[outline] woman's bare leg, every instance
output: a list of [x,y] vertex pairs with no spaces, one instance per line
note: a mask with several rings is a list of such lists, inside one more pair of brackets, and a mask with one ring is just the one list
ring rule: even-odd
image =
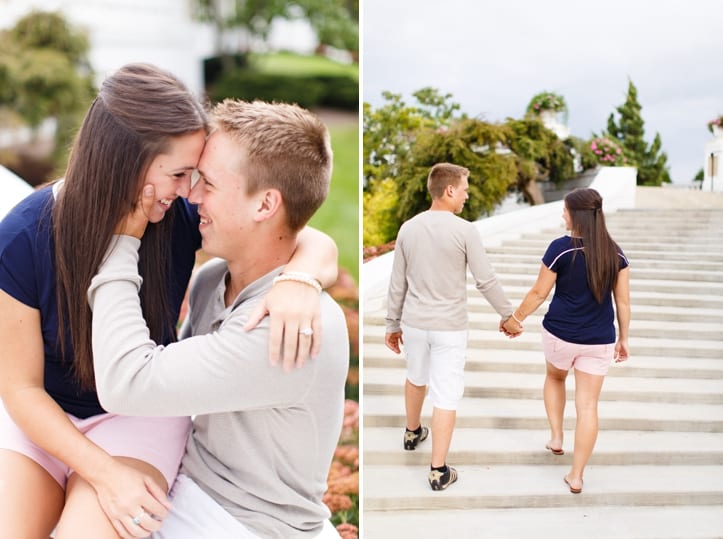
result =
[[0,448],[0,539],[47,539],[59,519],[64,504],[64,493],[62,488],[48,472],[33,460],[17,452]]
[[543,388],[543,395],[545,407],[550,428],[550,439],[547,446],[554,449],[561,449],[563,442],[563,431],[564,411],[566,403],[566,391],[565,382],[568,371],[559,369],[555,367],[550,363],[546,361],[546,376]]
[[[101,507],[94,489],[89,483],[76,474],[72,474],[68,481],[66,503],[55,535],[55,539],[118,539],[118,534]],[[151,476],[161,488],[167,491],[168,486],[164,476],[154,467],[146,462],[135,459],[123,457],[116,457],[122,462]]]
[[582,488],[583,475],[584,469],[592,453],[598,434],[598,402],[605,376],[589,374],[575,369],[575,378],[576,386],[575,390],[576,420],[574,453],[572,466],[566,477],[572,488]]

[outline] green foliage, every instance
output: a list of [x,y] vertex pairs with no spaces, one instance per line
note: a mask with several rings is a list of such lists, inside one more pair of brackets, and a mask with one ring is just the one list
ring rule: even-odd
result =
[[363,245],[380,245],[386,243],[395,237],[401,223],[397,209],[398,203],[397,182],[390,178],[378,180],[373,180],[363,195]]
[[469,199],[461,215],[464,218],[473,220],[490,211],[506,196],[508,189],[517,183],[517,169],[513,155],[497,152],[498,143],[504,143],[509,136],[509,127],[490,124],[474,119],[463,118],[457,121],[448,128],[436,129],[427,128],[419,133],[416,144],[408,162],[401,165],[396,180],[399,186],[399,218],[404,221],[427,209],[431,202],[426,186],[427,175],[432,165],[439,162],[449,162],[463,165],[470,170],[469,183]]
[[702,169],[701,167],[694,177],[692,181],[695,182],[701,182],[703,181],[705,176],[703,167]]
[[641,115],[642,108],[637,97],[637,89],[630,80],[625,103],[615,108],[619,116],[619,122],[616,122],[614,114],[610,114],[607,124],[607,135],[615,139],[622,147],[624,155],[630,164],[638,168],[637,185],[645,185],[658,186],[671,181],[667,164],[667,154],[661,151],[662,147],[662,142],[658,133],[649,147],[644,139],[644,122]]
[[[490,213],[511,189],[517,188],[524,191],[533,181],[548,180],[558,183],[574,177],[574,160],[571,151],[573,143],[564,143],[537,118],[529,117],[522,120],[509,119],[503,124],[494,124],[457,115],[460,106],[451,101],[452,96],[431,88],[425,88],[413,94],[416,100],[415,105],[407,105],[398,94],[384,92],[385,104],[375,110],[368,102],[364,104],[363,132],[364,194],[364,246],[381,245],[395,238],[401,223],[429,207],[431,202],[426,185],[429,169],[437,162],[452,162],[469,168],[470,197],[461,214],[466,219],[474,220]],[[594,165],[594,159],[587,153],[587,162]]]
[[305,108],[327,107],[358,111],[358,82],[346,76],[338,77],[327,75],[290,76],[281,74],[262,73],[252,69],[238,69],[224,74],[210,89],[209,93],[212,101],[220,101],[226,98],[236,98],[246,100],[262,99],[268,101],[279,101],[296,103]]
[[266,40],[274,18],[297,19],[302,18],[308,20],[321,43],[353,51],[358,51],[358,2],[351,2],[347,0],[296,0],[292,3],[287,0],[240,0],[230,3],[223,0],[195,0],[192,5],[193,15],[199,20],[212,23],[216,31],[216,53],[221,54],[229,51],[224,51],[224,35],[228,30],[243,29],[249,37],[246,50],[250,49],[251,40]]
[[518,165],[521,169],[518,179],[518,188],[523,189],[530,180],[549,180],[558,185],[574,175],[574,162],[573,157],[568,146],[551,131],[545,128],[538,119],[532,119],[528,118],[522,120],[508,119],[506,123],[512,132],[505,142],[518,157]]
[[359,242],[359,158],[359,135],[357,122],[348,125],[330,126],[331,143],[334,154],[332,179],[329,195],[324,203],[311,219],[310,224],[330,235],[335,241],[339,250],[339,265],[344,268],[359,282],[359,259],[360,255]]
[[396,175],[399,168],[408,158],[415,142],[417,133],[426,128],[436,128],[447,127],[455,118],[454,113],[460,109],[459,105],[450,101],[452,94],[440,94],[437,89],[426,87],[413,94],[416,104],[410,106],[403,101],[401,95],[388,92],[382,93],[386,103],[374,110],[368,102],[363,104],[363,170],[365,189],[367,189],[370,181]]
[[714,127],[721,129],[723,129],[723,115],[720,115],[715,118],[707,122],[707,127],[710,133],[713,133]]
[[565,142],[566,145],[571,151],[580,156],[580,163],[583,170],[595,168],[598,164],[596,156],[593,152],[588,141],[575,137],[570,136]]
[[545,91],[535,95],[530,101],[527,107],[526,112],[527,115],[538,115],[543,111],[563,112],[567,110],[567,105],[563,96],[552,92]]
[[87,55],[90,45],[86,35],[71,28],[63,16],[56,12],[33,11],[21,18],[9,32],[9,39],[17,45],[19,49],[32,50],[40,49],[53,50],[63,55],[72,64],[77,67],[89,67]]
[[0,106],[10,110],[33,128],[37,128],[46,117],[54,117],[58,120],[53,160],[57,170],[64,168],[70,142],[85,110],[91,101],[95,92],[87,56],[89,44],[86,34],[72,28],[59,13],[33,11],[18,21],[14,27],[0,33]]

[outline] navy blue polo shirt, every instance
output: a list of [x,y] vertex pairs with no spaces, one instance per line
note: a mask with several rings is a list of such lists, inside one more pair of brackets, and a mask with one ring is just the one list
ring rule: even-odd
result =
[[[584,252],[584,247],[575,247],[571,236],[565,236],[552,241],[542,259],[543,264],[549,269],[557,274],[554,295],[543,321],[543,327],[558,338],[568,342],[579,344],[607,344],[614,343],[616,339],[614,323],[614,314],[611,290],[606,291],[600,304],[596,301],[588,285]],[[618,249],[621,270],[630,264],[622,251]]]
[[[65,359],[61,358],[57,342],[58,308],[56,294],[56,276],[51,216],[51,210],[54,202],[52,187],[46,187],[31,194],[10,211],[0,224],[0,289],[24,304],[40,311],[45,360],[45,389],[64,411],[80,418],[86,418],[104,412],[94,391],[81,390],[71,372],[73,359],[68,337]],[[201,239],[198,229],[199,218],[196,208],[180,197],[174,203],[175,209],[172,244],[172,263],[169,281],[169,300],[173,316],[178,317],[195,261],[195,252],[200,247]]]

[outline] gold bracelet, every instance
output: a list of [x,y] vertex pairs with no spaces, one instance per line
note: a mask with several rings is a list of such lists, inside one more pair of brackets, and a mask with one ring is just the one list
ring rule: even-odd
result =
[[322,287],[320,281],[308,273],[300,272],[286,272],[280,274],[273,279],[273,284],[284,281],[292,281],[302,283],[313,287],[318,293],[322,293]]
[[522,325],[522,321],[518,319],[515,315],[515,314],[514,310],[511,316],[519,325]]

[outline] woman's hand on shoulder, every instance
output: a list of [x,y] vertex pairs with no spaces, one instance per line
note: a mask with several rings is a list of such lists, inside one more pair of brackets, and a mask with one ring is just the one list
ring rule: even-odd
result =
[[289,280],[276,282],[268,293],[254,310],[245,326],[246,331],[253,329],[268,313],[270,315],[269,338],[269,359],[272,365],[277,365],[280,359],[286,372],[296,367],[301,368],[309,357],[313,358],[320,352],[322,327],[321,320],[320,293],[313,287],[305,283]]

